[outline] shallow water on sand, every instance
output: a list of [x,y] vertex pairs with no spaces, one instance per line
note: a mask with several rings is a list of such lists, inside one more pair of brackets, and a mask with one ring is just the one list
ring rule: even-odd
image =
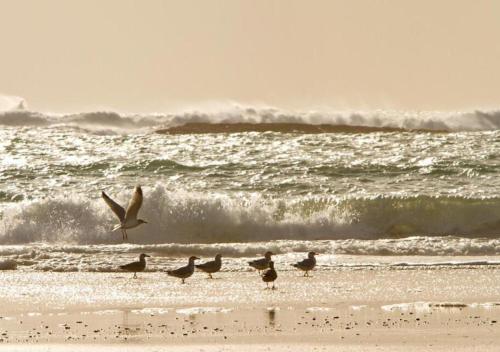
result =
[[0,342],[14,348],[20,343],[36,343],[34,350],[57,351],[57,343],[78,343],[83,350],[95,348],[86,344],[118,344],[122,347],[138,345],[145,349],[159,350],[187,346],[204,350],[234,343],[242,350],[251,350],[247,344],[262,344],[268,349],[307,343],[306,350],[330,346],[365,351],[374,346],[396,347],[419,351],[435,350],[435,346],[465,348],[478,348],[483,351],[494,351],[500,340],[498,292],[500,288],[500,267],[469,266],[459,269],[447,267],[402,269],[347,268],[330,271],[317,270],[310,278],[299,277],[297,272],[280,272],[276,290],[266,290],[256,272],[240,273],[222,272],[212,281],[197,273],[184,284],[161,273],[141,273],[139,279],[131,279],[129,275],[113,273],[38,273],[1,272],[0,300],[5,303],[0,320]]
[[132,279],[132,273],[79,273],[30,272],[12,271],[0,272],[0,300],[3,304],[2,316],[17,312],[53,312],[73,310],[100,310],[128,308],[132,309],[186,307],[217,307],[228,308],[281,306],[288,305],[306,307],[333,307],[346,301],[353,305],[377,304],[378,306],[411,302],[462,302],[466,305],[490,303],[497,304],[500,287],[500,266],[477,266],[471,265],[458,268],[446,266],[434,267],[398,267],[394,268],[360,267],[346,267],[327,270],[320,268],[312,273],[312,277],[308,278],[294,270],[284,271],[278,266],[277,290],[265,290],[266,286],[255,271],[241,272],[224,271],[215,275],[213,280],[207,279],[206,274],[197,272],[182,285],[179,279],[167,276],[165,272],[140,273],[138,279]]

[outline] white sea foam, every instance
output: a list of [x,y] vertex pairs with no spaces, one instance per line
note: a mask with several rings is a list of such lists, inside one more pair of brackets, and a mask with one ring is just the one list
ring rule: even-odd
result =
[[405,311],[414,310],[418,312],[425,312],[430,310],[431,306],[431,302],[411,302],[409,303],[402,303],[386,305],[381,306],[381,309],[387,311]]
[[[268,199],[257,195],[247,198],[172,191],[167,191],[161,185],[148,192],[148,200],[141,211],[141,216],[148,220],[148,224],[130,231],[130,240],[138,244],[185,243],[229,243],[265,241],[283,239],[299,241],[344,240],[336,243],[336,252],[350,254],[408,254],[438,255],[455,254],[468,255],[500,253],[500,240],[495,236],[500,208],[500,198],[478,200],[462,198],[449,198],[443,199],[426,197],[358,199],[342,199],[314,197],[289,201]],[[0,222],[0,244],[20,244],[33,242],[91,244],[119,243],[122,239],[110,229],[116,221],[113,215],[102,201],[94,201],[77,196],[51,198],[38,201],[16,203],[5,210]],[[255,253],[254,245],[228,245],[220,244],[212,246],[210,254],[222,250],[243,253]],[[196,247],[177,247],[173,244],[164,246],[165,251],[184,253],[187,249],[196,251]],[[411,237],[406,240],[386,239],[392,237],[397,237],[420,234],[433,237]],[[444,233],[456,233],[468,237],[440,237]],[[314,249],[325,250],[325,242],[317,242]],[[302,242],[292,242],[293,250],[297,251]],[[307,242],[302,244],[304,250],[313,244]],[[2,250],[16,252],[16,246]],[[363,240],[378,240],[371,243]]]
[[92,314],[99,315],[113,315],[121,312],[120,310],[112,309],[108,309],[106,310],[100,310],[92,312]]
[[21,97],[15,96],[10,95],[0,94],[0,112],[5,111],[10,111],[24,109],[26,108],[26,104],[25,100]]
[[167,308],[144,308],[142,309],[137,309],[131,310],[131,313],[136,314],[155,315],[162,315],[166,314],[171,310]]
[[484,302],[478,303],[477,302],[469,304],[469,307],[473,308],[477,308],[490,309],[500,308],[500,302]]
[[188,315],[193,315],[209,313],[228,313],[232,311],[233,310],[232,308],[216,307],[192,307],[188,308],[184,308],[175,310],[177,314]]
[[30,317],[40,316],[43,314],[39,312],[30,312],[26,314],[26,315]]
[[309,307],[304,310],[308,313],[317,312],[326,312],[331,310],[333,308],[327,307]]
[[271,307],[266,307],[266,310],[270,312],[274,312],[279,311],[282,309],[278,306],[269,306]]
[[428,301],[426,302],[417,302],[401,303],[381,306],[382,309],[386,311],[406,311],[427,312],[433,309],[451,309],[474,308],[478,308],[493,309],[500,306],[500,303],[488,302],[475,303],[455,302],[436,302]]
[[[19,262],[17,269],[27,271],[79,272],[122,272],[117,265],[128,263],[137,258],[139,253],[148,253],[152,255],[145,271],[150,272],[164,271],[166,267],[173,267],[184,265],[188,256],[194,254],[210,260],[216,252],[223,253],[223,270],[227,272],[249,271],[247,261],[260,256],[269,248],[277,254],[275,261],[281,272],[295,270],[290,265],[306,255],[307,249],[315,246],[315,242],[299,241],[275,241],[268,242],[233,244],[237,247],[246,247],[245,251],[231,249],[231,244],[224,244],[215,250],[219,244],[177,245],[128,245],[68,246],[40,244],[26,245],[25,251],[29,252],[34,250],[50,252],[50,259],[38,259],[26,264],[19,261],[19,255],[12,255],[6,256],[11,260]],[[326,241],[325,249],[318,258],[317,270],[356,270],[364,268],[399,270],[417,270],[423,267],[430,269],[442,267],[454,268],[454,267],[500,265],[500,260],[496,257],[490,260],[472,260],[467,257],[461,260],[445,261],[438,256],[435,260],[431,257],[421,257],[418,262],[407,262],[401,266],[401,257],[383,256],[365,256],[361,257],[345,256],[337,256],[332,254],[335,249],[335,241]],[[2,246],[9,254],[8,246]]]

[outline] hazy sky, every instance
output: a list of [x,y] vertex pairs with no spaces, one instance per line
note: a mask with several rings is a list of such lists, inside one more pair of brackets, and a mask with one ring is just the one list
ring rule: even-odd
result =
[[230,101],[276,105],[285,108],[331,107],[336,108],[362,108],[441,109],[449,110],[486,107],[500,107],[500,1],[415,0],[411,1],[260,0],[167,1],[147,0],[0,0],[0,93],[25,97],[31,109],[46,111],[71,111],[104,108],[126,111],[160,111],[185,106]]

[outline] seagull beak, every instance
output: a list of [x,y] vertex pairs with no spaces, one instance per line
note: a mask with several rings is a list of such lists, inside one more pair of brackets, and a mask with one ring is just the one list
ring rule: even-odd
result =
[[151,257],[151,256],[146,254],[145,257]]

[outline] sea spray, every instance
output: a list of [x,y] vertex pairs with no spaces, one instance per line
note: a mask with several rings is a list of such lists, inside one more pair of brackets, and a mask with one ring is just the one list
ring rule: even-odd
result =
[[[495,237],[500,230],[500,198],[480,199],[470,199],[458,197],[435,198],[426,196],[410,197],[343,198],[311,196],[276,199],[263,197],[259,195],[243,196],[215,195],[182,191],[170,191],[159,185],[152,189],[145,188],[145,202],[140,214],[149,224],[130,231],[130,242],[142,244],[179,243],[254,242],[284,239],[301,240],[369,239],[394,238],[417,235],[434,236],[450,235],[470,237]],[[15,244],[35,242],[91,244],[120,243],[121,237],[111,230],[117,220],[101,199],[86,199],[79,196],[71,198],[56,197],[38,201],[16,203],[5,211],[0,221],[0,244]],[[124,205],[126,197],[123,192],[119,198]]]

